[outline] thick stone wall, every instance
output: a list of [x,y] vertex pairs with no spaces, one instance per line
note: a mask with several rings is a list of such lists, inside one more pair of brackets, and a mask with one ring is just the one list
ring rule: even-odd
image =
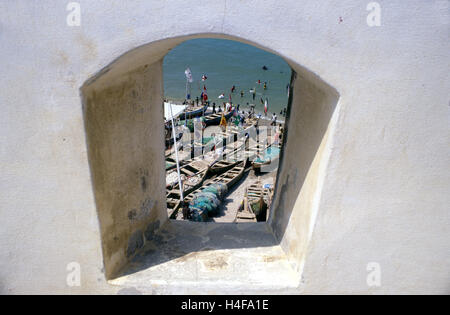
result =
[[[107,121],[109,117],[95,114],[95,103],[105,108],[107,102],[89,103],[91,83],[100,94],[111,89],[111,98],[122,90],[133,93],[127,82],[114,82],[139,73],[146,64],[156,67],[168,50],[189,35],[211,36],[238,39],[275,53],[286,59],[297,74],[292,113],[284,162],[287,166],[279,177],[279,206],[271,219],[274,232],[302,275],[302,282],[297,292],[320,293],[448,293],[450,252],[448,248],[450,163],[449,82],[448,1],[378,1],[381,7],[381,26],[368,26],[367,1],[334,0],[320,1],[169,1],[79,1],[81,9],[81,26],[67,26],[66,1],[5,1],[0,4],[0,66],[2,70],[0,100],[1,107],[0,124],[0,214],[3,222],[0,231],[0,293],[113,293],[117,291],[105,279],[114,268],[105,270],[105,261],[123,262],[132,234],[161,219],[157,202],[152,216],[137,225],[130,224],[126,215],[112,220],[101,212],[117,200],[126,203],[123,214],[139,207],[148,195],[142,189],[141,176],[152,169],[139,153],[128,160],[116,157],[122,152],[105,153],[111,140],[104,132],[113,132],[113,125],[104,125],[94,134],[95,119]],[[126,177],[125,169],[108,174],[118,160],[138,163],[144,171],[128,168],[139,192],[124,199],[117,195],[105,199],[105,190],[123,191],[119,184],[102,185],[102,176]],[[291,208],[282,208],[282,183],[288,183],[287,173],[291,167],[301,186],[284,189],[298,192],[297,197],[286,202]],[[106,231],[116,219],[128,222],[119,235],[120,244],[105,251],[104,239],[115,238]],[[132,124],[140,142],[152,127],[131,123],[140,117],[133,114],[117,126],[123,131]],[[368,286],[366,281],[372,261],[380,266],[381,286]],[[68,286],[71,262],[77,262],[81,268],[81,286]],[[106,159],[97,177],[91,171],[96,159]],[[148,77],[139,83],[161,84]],[[105,141],[100,147],[91,146],[92,142]],[[110,115],[119,115],[124,108],[119,108]],[[128,52],[132,58],[118,58]],[[149,108],[145,116],[158,110]],[[148,49],[133,50],[148,44]],[[115,67],[107,67],[116,59]]]

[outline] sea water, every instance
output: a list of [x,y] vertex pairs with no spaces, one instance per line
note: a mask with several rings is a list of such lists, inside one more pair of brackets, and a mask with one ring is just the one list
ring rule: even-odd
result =
[[[210,104],[222,105],[224,101],[229,103],[230,93],[233,104],[240,104],[240,110],[247,110],[247,103],[255,105],[255,112],[264,114],[264,102],[267,97],[268,105],[268,116],[275,112],[280,119],[280,111],[287,107],[288,95],[287,87],[290,81],[291,73],[291,68],[282,58],[253,46],[230,40],[214,39],[194,39],[182,43],[174,48],[165,56],[163,65],[164,81],[164,92],[166,100],[183,101],[186,97],[186,77],[184,72],[189,66],[194,81],[188,85],[188,92],[193,100],[200,96],[205,86]],[[256,88],[256,96],[254,101],[249,91]],[[202,81],[202,75],[206,75],[208,80]],[[217,97],[222,94],[226,95],[222,100]],[[234,84],[236,90],[231,94],[231,89]],[[265,81],[267,89],[262,88]],[[269,70],[262,70],[264,65]],[[241,91],[245,93],[241,98]]]

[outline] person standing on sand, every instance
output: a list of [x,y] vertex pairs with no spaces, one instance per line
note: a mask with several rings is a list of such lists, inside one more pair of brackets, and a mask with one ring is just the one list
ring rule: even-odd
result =
[[272,117],[271,126],[276,126],[276,123],[277,117],[275,113],[273,113]]
[[213,103],[213,114],[217,113],[216,112],[216,106],[214,102]]
[[275,145],[279,145],[280,141],[280,132],[277,130],[274,137],[274,143]]
[[182,209],[183,219],[186,220],[191,218],[190,213],[189,204],[187,202],[183,201],[182,202]]

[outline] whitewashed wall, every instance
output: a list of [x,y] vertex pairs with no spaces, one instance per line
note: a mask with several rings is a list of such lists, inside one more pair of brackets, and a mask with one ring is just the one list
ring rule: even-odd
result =
[[[317,216],[305,260],[301,293],[450,293],[449,215],[450,191],[449,19],[448,1],[378,1],[381,7],[381,26],[369,27],[366,21],[368,0],[309,1],[81,1],[81,26],[67,26],[67,1],[22,1],[0,2],[0,205],[0,293],[73,293],[116,292],[105,282],[99,230],[88,164],[79,88],[85,81],[122,54],[138,46],[157,40],[198,33],[216,33],[241,38],[273,51],[313,72],[338,91],[340,97],[334,118],[336,122],[325,153],[329,155],[315,206]],[[66,265],[73,261],[79,262],[82,269],[82,287],[68,287]],[[381,269],[381,287],[368,287],[366,280],[370,261],[378,263]]]

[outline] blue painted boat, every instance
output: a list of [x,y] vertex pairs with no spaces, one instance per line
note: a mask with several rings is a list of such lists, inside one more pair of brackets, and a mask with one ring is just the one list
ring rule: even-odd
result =
[[201,116],[207,111],[208,107],[208,105],[204,105],[206,106],[198,106],[188,109],[183,113],[182,112],[179,116],[180,120],[185,120],[186,118],[189,119]]

